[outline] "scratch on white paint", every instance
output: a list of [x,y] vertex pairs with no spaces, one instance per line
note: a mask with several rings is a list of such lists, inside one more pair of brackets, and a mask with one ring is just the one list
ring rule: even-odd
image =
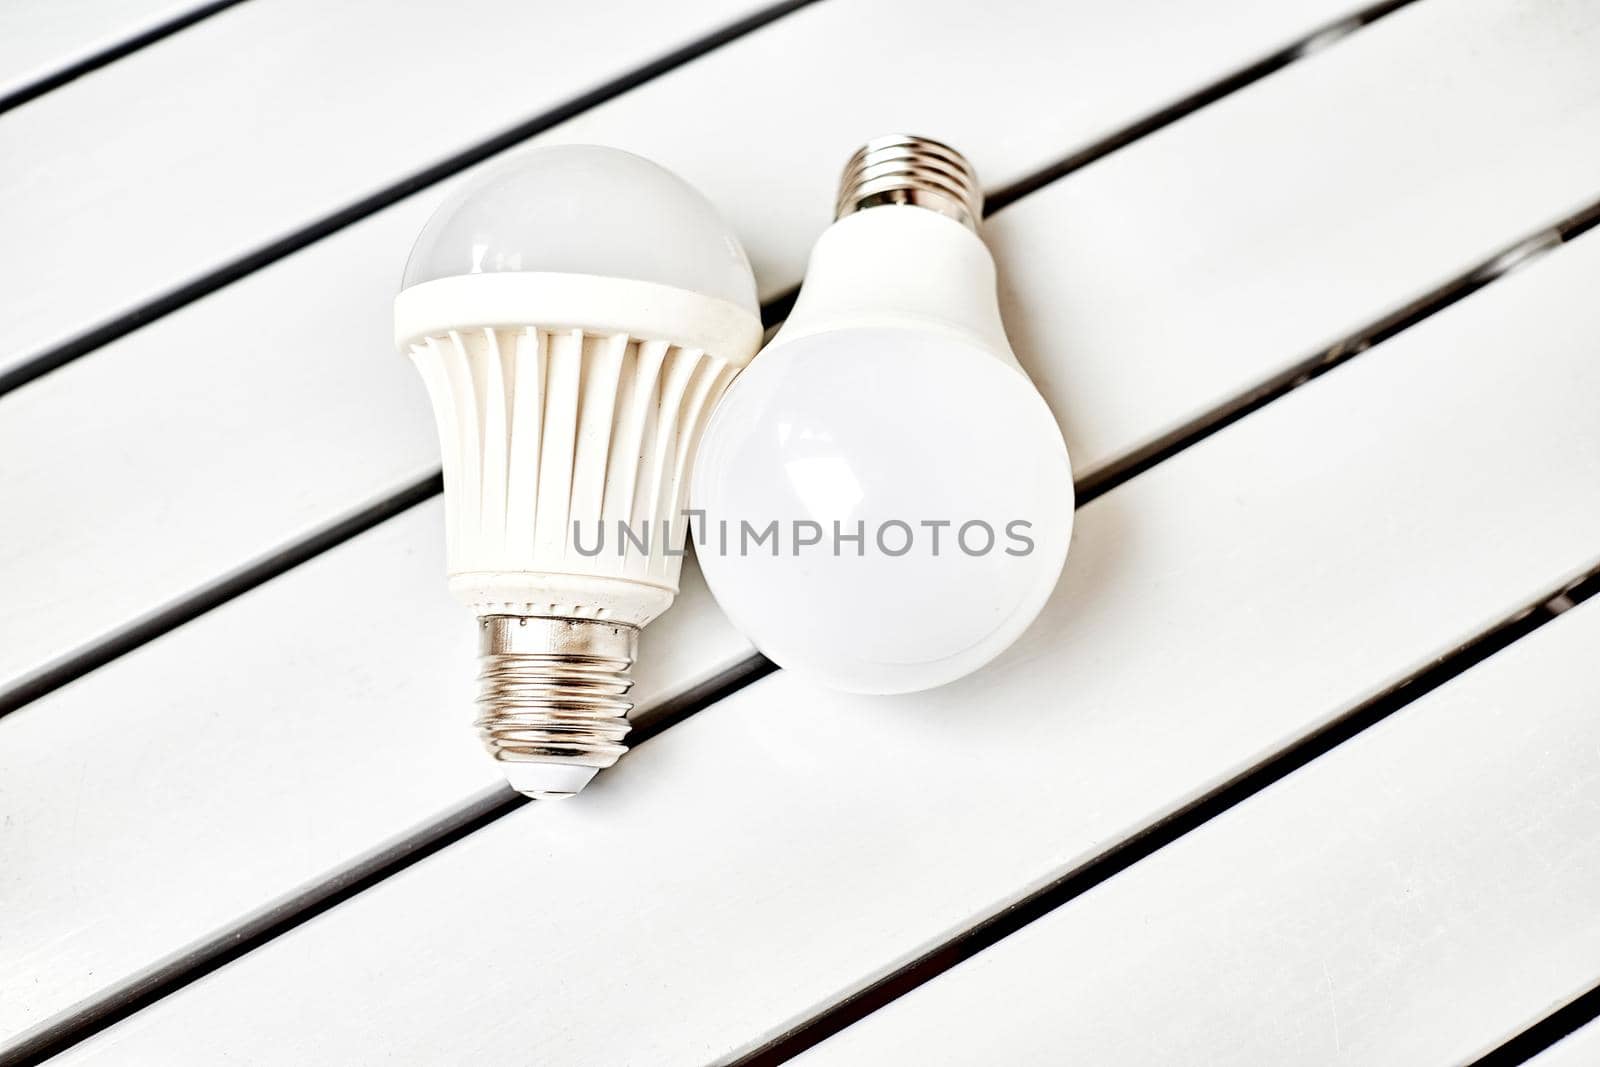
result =
[[1335,994],[1331,972],[1325,959],[1320,962],[1328,995],[1328,1001],[1333,1023],[1336,1053],[1342,1056],[1342,1039],[1337,1006],[1337,999]]

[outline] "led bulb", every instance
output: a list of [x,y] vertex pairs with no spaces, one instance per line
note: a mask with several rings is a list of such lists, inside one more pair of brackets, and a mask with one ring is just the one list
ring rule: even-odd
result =
[[395,306],[396,342],[420,370],[435,410],[444,474],[450,588],[480,619],[479,731],[513,787],[532,797],[571,796],[625,751],[630,672],[640,629],[666,610],[676,594],[685,530],[686,483],[698,439],[715,401],[758,346],[761,332],[753,275],[738,241],[705,198],[675,175],[631,153],[595,146],[559,146],[523,152],[467,184],[437,210],[416,241]]
[[896,136],[873,141],[845,168],[835,222],[817,242],[795,309],[775,338],[735,382],[711,419],[697,462],[692,505],[705,513],[705,536],[698,553],[707,582],[732,621],[772,660],[835,688],[868,693],[908,692],[941,685],[974,671],[1008,647],[1037,616],[1059,577],[1070,539],[1074,492],[1068,455],[1055,418],[1012,354],[1000,321],[993,260],[978,235],[982,196],[969,163],[951,148],[925,139]]

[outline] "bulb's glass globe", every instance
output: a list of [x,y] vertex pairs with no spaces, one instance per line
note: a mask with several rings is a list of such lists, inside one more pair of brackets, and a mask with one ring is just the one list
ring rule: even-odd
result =
[[644,158],[619,149],[589,145],[561,145],[526,150],[485,171],[453,193],[430,218],[415,243],[403,275],[402,289],[444,277],[505,272],[550,272],[630,279],[670,286],[727,301],[758,315],[758,301],[751,268],[736,236],[705,197],[675,174]]
[[[1013,367],[976,345],[934,332],[861,327],[821,333],[768,348],[740,375],[717,410],[701,445],[693,487],[694,506],[706,513],[697,552],[708,583],[732,621],[771,659],[834,688],[871,693],[909,692],[947,683],[978,668],[1011,644],[1038,614],[1059,577],[1070,537],[1074,496],[1069,462],[1053,415],[1030,383]],[[776,543],[761,536],[777,521]]]

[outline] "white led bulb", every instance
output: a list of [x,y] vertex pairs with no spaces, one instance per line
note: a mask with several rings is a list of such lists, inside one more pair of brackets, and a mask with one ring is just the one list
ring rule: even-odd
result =
[[437,210],[416,241],[395,306],[395,339],[420,370],[433,405],[440,438],[445,487],[450,588],[480,619],[479,731],[513,787],[532,797],[571,796],[625,751],[629,679],[639,630],[667,609],[677,592],[687,479],[698,439],[716,399],[758,346],[761,332],[753,275],[738,241],[703,196],[667,170],[628,152],[595,146],[559,146],[522,152],[467,184]]
[[896,136],[873,141],[845,169],[835,221],[816,244],[798,301],[780,332],[735,382],[713,417],[700,452],[693,488],[693,506],[705,512],[708,535],[698,554],[707,582],[732,621],[773,661],[835,688],[872,693],[907,692],[944,684],[977,669],[1011,644],[1037,616],[1059,578],[1074,518],[1072,474],[1059,425],[1011,352],[1000,320],[993,260],[977,233],[982,197],[969,164],[954,150],[926,139]]

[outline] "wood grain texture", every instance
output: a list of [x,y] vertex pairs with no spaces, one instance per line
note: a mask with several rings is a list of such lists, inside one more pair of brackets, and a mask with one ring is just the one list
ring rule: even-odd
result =
[[1600,602],[1578,607],[1238,807],[821,1044],[794,1062],[812,1067],[855,1064],[1112,1063],[1127,1066],[1193,1063],[1417,1065],[1472,1062],[1600,979],[1600,839],[1592,832],[1600,800]]
[[9,249],[0,266],[9,311],[0,327],[0,371],[5,371],[513,125],[589,91],[762,6],[754,0],[691,0],[679,3],[570,4],[505,0],[458,0],[447,7],[359,0],[331,5],[310,0],[244,4],[0,117],[0,158],[21,162],[0,179],[0,225]]
[[[392,351],[390,304],[409,245],[449,186],[426,191],[0,400],[0,453],[31,455],[32,463],[1,467],[0,584],[14,608],[0,623],[0,693],[221,577],[416,481],[439,462],[431,414],[413,368]],[[1081,21],[1065,63],[1057,43],[1041,49],[1040,27],[1073,14],[1039,2],[1027,16],[981,24],[968,4],[899,2],[864,8],[825,4],[801,12],[550,132],[546,140],[615,143],[675,168],[710,194],[743,234],[769,296],[798,282],[808,247],[826,223],[838,169],[857,142],[895,127],[934,129],[969,151],[994,186],[1016,180],[1249,62],[1355,5],[1346,0],[1284,5],[1268,0],[1230,0],[1231,19],[1177,0],[1142,0]],[[1006,264],[1038,281],[1012,319],[1045,314],[1071,276],[1057,255],[1032,266],[1025,248]],[[730,129],[783,130],[752,153]],[[686,134],[682,115],[727,117]],[[836,74],[817,80],[817,55],[831,55]],[[998,229],[1001,258],[1022,220]],[[1036,366],[1058,357],[1053,343],[1036,345]],[[1057,212],[1047,209],[1032,224],[1058,230]],[[1061,108],[1038,109],[1037,100],[1063,100]],[[910,100],[898,88],[923,85]],[[984,48],[967,46],[981,31]]]
[[[1591,490],[1600,461],[1600,370],[1589,339],[1600,329],[1600,234],[1554,252],[1108,493],[1081,509],[1066,577],[1038,625],[991,668],[945,689],[906,698],[851,697],[817,690],[779,672],[643,745],[577,803],[525,807],[70,1051],[63,1063],[120,1063],[160,1054],[169,1062],[401,1060],[705,1063],[758,1043],[1118,843],[1600,563],[1600,501]],[[1537,780],[1511,773],[1513,790]]]
[[15,0],[0,7],[0,100],[47,79],[202,6],[201,0]]

